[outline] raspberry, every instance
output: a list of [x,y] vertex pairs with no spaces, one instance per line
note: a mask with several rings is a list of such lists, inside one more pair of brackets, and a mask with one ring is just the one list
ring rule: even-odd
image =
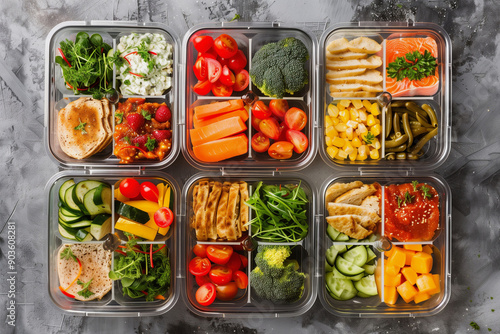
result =
[[160,141],[166,139],[170,139],[172,135],[170,130],[154,130],[152,136],[158,141]]
[[165,105],[160,105],[160,106],[156,111],[155,117],[156,121],[160,122],[161,123],[168,121],[171,119],[171,112],[169,108]]
[[145,145],[147,143],[147,139],[148,139],[147,135],[142,135],[137,137],[132,140],[133,144],[138,144],[138,147],[142,149],[144,149],[146,148]]
[[137,113],[131,113],[126,116],[126,119],[129,125],[135,132],[139,132],[139,129],[143,126],[145,121],[143,116],[141,114]]

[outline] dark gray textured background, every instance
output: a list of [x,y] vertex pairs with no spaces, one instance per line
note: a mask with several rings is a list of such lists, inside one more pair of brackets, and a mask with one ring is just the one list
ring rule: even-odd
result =
[[[18,201],[18,206],[11,220],[17,222],[17,326],[15,330],[6,324],[7,289],[6,274],[7,235],[5,229],[0,236],[0,333],[186,333],[209,332],[248,333],[260,332],[279,333],[396,333],[456,333],[475,332],[468,323],[475,320],[483,333],[500,333],[500,154],[499,82],[500,42],[500,1],[395,1],[369,0],[340,2],[328,1],[252,0],[248,1],[224,0],[132,1],[32,0],[14,1],[2,0],[0,4],[0,154],[4,162],[0,167],[0,224],[4,223]],[[335,317],[323,309],[319,301],[303,317],[249,321],[240,319],[203,318],[191,315],[180,299],[172,311],[162,316],[126,319],[76,317],[65,315],[52,304],[47,295],[46,219],[43,215],[45,200],[43,191],[46,181],[59,170],[45,152],[43,141],[44,111],[44,45],[47,34],[56,23],[71,20],[130,20],[166,22],[180,37],[193,25],[203,22],[230,20],[238,12],[242,17],[241,21],[280,21],[317,26],[319,34],[327,23],[381,20],[434,22],[444,27],[451,37],[453,45],[452,145],[449,159],[436,171],[447,180],[453,192],[452,251],[452,294],[448,306],[437,316],[413,319],[352,319]],[[166,171],[179,176],[178,183],[182,186],[188,177],[196,171],[187,164],[182,156]],[[316,170],[318,187],[332,172],[318,157],[304,173]]]

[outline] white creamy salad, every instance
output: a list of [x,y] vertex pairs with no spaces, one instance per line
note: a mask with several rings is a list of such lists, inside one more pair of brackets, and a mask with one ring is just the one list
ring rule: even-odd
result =
[[162,95],[164,91],[171,87],[172,82],[173,64],[173,49],[172,45],[167,43],[163,35],[147,33],[143,34],[133,33],[129,35],[121,37],[117,48],[124,60],[123,64],[117,69],[118,73],[117,79],[121,80],[120,90],[123,95],[148,95],[155,96]]

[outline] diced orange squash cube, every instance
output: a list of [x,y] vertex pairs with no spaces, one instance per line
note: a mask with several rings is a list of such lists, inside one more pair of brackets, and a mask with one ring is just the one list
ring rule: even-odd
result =
[[418,251],[422,251],[422,247],[423,248],[421,244],[405,244],[403,247],[404,249],[409,250]]
[[438,274],[433,274],[432,277],[434,281],[436,288],[427,292],[431,295],[435,294],[440,293],[441,289],[440,288],[440,275]]
[[387,262],[388,261],[384,259],[384,273],[388,275],[395,276],[400,272],[400,268],[393,265],[388,264]]
[[401,272],[407,281],[408,281],[413,285],[415,285],[418,277],[418,274],[410,267],[405,267],[401,269]]
[[415,295],[414,300],[414,302],[417,304],[426,300],[430,299],[430,294],[423,292],[419,292]]
[[387,286],[394,286],[396,287],[402,284],[402,277],[401,273],[397,273],[399,274],[392,276],[394,275],[385,274],[384,277],[384,285]]
[[392,286],[384,286],[384,302],[387,304],[394,305],[397,301],[399,295],[398,295],[396,287]]
[[434,280],[431,274],[421,274],[417,279],[416,285],[417,285],[419,292],[422,292],[429,293],[429,291],[433,291],[436,287]]
[[392,254],[393,253],[396,246],[393,246],[389,251],[385,251],[384,254],[388,259]]
[[420,274],[426,274],[431,272],[433,264],[433,260],[432,255],[429,254],[424,252],[416,252],[411,261],[411,266],[415,271],[416,272]]
[[406,257],[405,264],[406,266],[410,266],[411,264],[411,260],[415,254],[417,252],[410,250],[406,250],[405,248]]
[[423,245],[422,251],[426,253],[431,254],[433,253],[433,250],[431,246],[429,245],[425,245],[424,247]]
[[397,290],[399,294],[407,304],[414,300],[415,295],[419,292],[417,290],[409,281],[405,281],[405,282],[398,286]]
[[388,259],[388,264],[396,266],[400,268],[404,267],[406,259],[406,255],[405,250],[401,248],[396,246],[393,251],[391,255]]

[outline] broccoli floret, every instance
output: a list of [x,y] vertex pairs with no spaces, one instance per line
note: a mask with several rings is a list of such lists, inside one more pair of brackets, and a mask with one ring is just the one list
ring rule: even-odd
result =
[[250,280],[255,291],[261,298],[266,299],[273,299],[273,279],[270,275],[265,275],[258,266],[251,271],[250,276]]
[[271,245],[269,246],[258,246],[258,252],[255,258],[256,265],[262,270],[262,272],[266,275],[276,278],[282,276],[285,270],[284,261],[291,255],[291,251],[289,246],[277,245]]
[[307,49],[303,42],[293,37],[288,37],[276,43],[269,43],[260,48],[253,57],[252,62],[252,67],[250,71],[250,76],[254,84],[267,96],[281,98],[287,93],[294,94],[304,87],[308,82],[308,71],[303,67],[309,56]]

